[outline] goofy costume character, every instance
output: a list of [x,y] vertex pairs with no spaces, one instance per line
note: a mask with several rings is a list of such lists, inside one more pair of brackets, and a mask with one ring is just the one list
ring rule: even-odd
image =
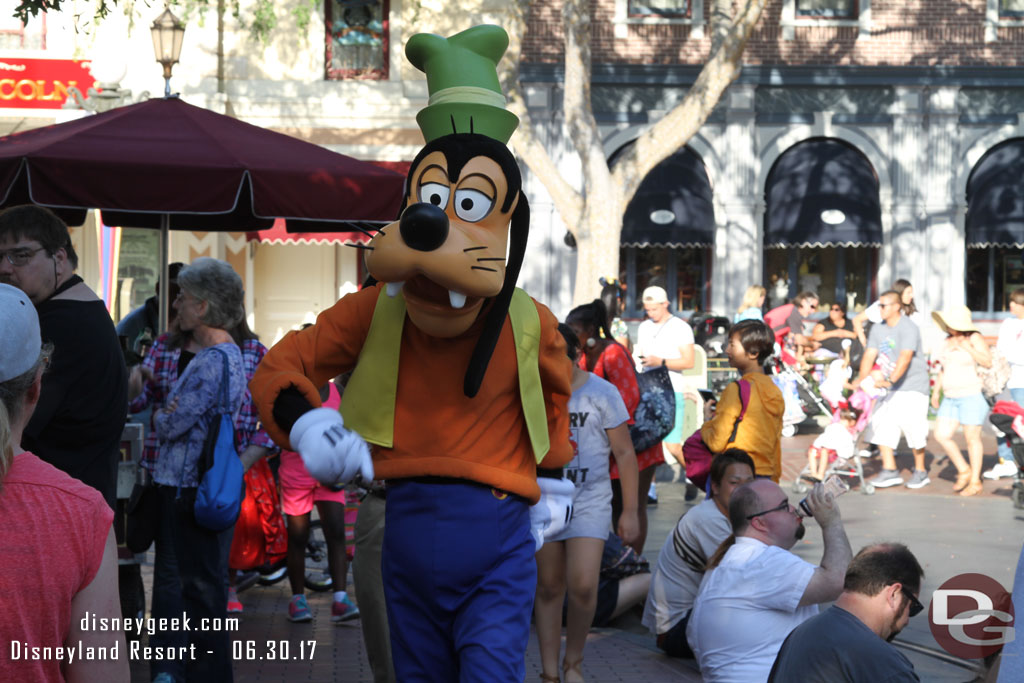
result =
[[[508,35],[498,26],[478,26],[447,39],[426,33],[413,36],[405,50],[410,61],[427,74],[430,101],[417,118],[427,143],[411,164],[401,220],[381,229],[365,250],[366,269],[379,284],[346,296],[319,316],[315,326],[286,335],[264,358],[249,385],[267,430],[278,443],[299,452],[312,476],[325,483],[380,477],[388,483],[382,570],[396,675],[400,681],[522,681],[536,579],[535,553],[545,532],[557,533],[570,516],[573,485],[561,477],[561,468],[573,457],[567,431],[571,367],[554,315],[515,286],[527,245],[529,210],[517,165],[506,145],[519,120],[505,109],[495,67],[508,45]],[[321,408],[316,386],[352,370],[339,412]]]

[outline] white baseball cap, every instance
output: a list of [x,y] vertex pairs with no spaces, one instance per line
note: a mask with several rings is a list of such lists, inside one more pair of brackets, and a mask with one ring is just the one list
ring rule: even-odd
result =
[[20,376],[33,367],[39,358],[41,347],[41,340],[38,316],[35,307],[27,295],[16,287],[0,283],[0,383]]
[[642,301],[645,303],[668,303],[668,298],[667,293],[664,288],[657,286],[650,286],[643,290],[642,297]]

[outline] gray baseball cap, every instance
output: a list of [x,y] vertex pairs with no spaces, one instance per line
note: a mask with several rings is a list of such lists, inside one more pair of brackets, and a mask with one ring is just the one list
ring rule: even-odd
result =
[[41,340],[38,316],[35,307],[26,294],[16,287],[0,283],[0,382],[4,382],[24,374],[37,362],[41,349]]

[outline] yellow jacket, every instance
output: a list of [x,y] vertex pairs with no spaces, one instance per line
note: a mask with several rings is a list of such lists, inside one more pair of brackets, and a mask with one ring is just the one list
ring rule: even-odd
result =
[[715,417],[702,425],[701,432],[704,442],[713,453],[722,453],[728,446],[745,450],[753,459],[755,466],[755,474],[769,477],[777,483],[781,474],[781,435],[784,400],[781,392],[767,375],[755,372],[744,375],[741,379],[750,384],[750,399],[745,415],[737,430],[735,442],[729,443],[729,438],[742,407],[738,384],[734,382],[726,387],[718,403]]

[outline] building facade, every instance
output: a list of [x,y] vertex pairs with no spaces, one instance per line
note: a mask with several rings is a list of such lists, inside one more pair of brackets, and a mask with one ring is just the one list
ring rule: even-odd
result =
[[[731,315],[749,284],[763,284],[773,305],[807,288],[818,292],[823,303],[840,301],[860,310],[898,277],[910,280],[925,311],[967,303],[982,321],[1005,316],[1009,291],[1024,284],[1021,250],[1024,245],[1024,180],[1016,170],[1024,144],[1024,91],[1019,70],[1024,52],[1024,4],[1013,0],[769,0],[745,51],[743,71],[688,146],[663,164],[676,167],[674,188],[671,171],[641,189],[625,220],[620,271],[633,296],[649,282],[667,285],[679,310],[706,308]],[[707,0],[601,0],[592,4],[593,102],[609,160],[681,100],[693,82],[710,47]],[[562,29],[559,2],[535,4],[524,47],[523,82],[554,111],[551,127],[559,128]]]
[[[731,315],[748,285],[764,284],[774,305],[805,288],[817,290],[823,303],[839,301],[858,311],[898,278],[910,279],[925,311],[967,303],[988,328],[1005,313],[1007,294],[1024,283],[1021,249],[1024,244],[1024,91],[1019,70],[1024,54],[1023,0],[769,0],[744,54],[743,70],[695,137],[648,176],[625,216],[619,272],[629,288],[632,316],[639,316],[636,296],[648,283],[666,286],[678,311],[709,310]],[[180,12],[187,25],[180,63],[174,69],[171,87],[187,101],[363,159],[403,167],[423,144],[414,116],[427,103],[425,81],[405,60],[401,47],[418,30],[450,34],[484,21],[509,25],[507,0],[473,0],[454,12],[450,6],[426,0],[325,0],[302,25],[291,11],[298,3],[279,3],[278,24],[261,43],[250,35],[251,4],[241,2],[242,24],[232,16]],[[592,99],[609,162],[685,96],[709,51],[709,0],[596,0],[591,5],[593,62]],[[184,232],[172,234],[172,260],[212,254],[231,261],[246,282],[251,323],[268,342],[327,307],[362,279],[357,250],[344,247],[345,236],[310,238]],[[54,93],[54,85],[31,88],[3,75],[17,57],[85,61],[118,74],[121,87],[158,95],[163,84],[152,53],[149,25],[162,8],[137,5],[134,23],[115,16],[88,30],[76,30],[65,13],[35,19],[25,26],[9,18],[13,0],[0,0],[0,133],[59,121],[73,114],[24,99]],[[537,131],[570,182],[582,184],[562,122],[562,2],[538,0],[530,6],[522,42],[521,78]],[[571,307],[575,254],[545,188],[527,170],[525,183],[532,207],[531,244],[520,283],[562,317]],[[119,314],[149,294],[155,269],[154,235],[124,231],[120,281],[133,280]],[[101,227],[93,225],[75,232],[85,254],[102,253]]]

